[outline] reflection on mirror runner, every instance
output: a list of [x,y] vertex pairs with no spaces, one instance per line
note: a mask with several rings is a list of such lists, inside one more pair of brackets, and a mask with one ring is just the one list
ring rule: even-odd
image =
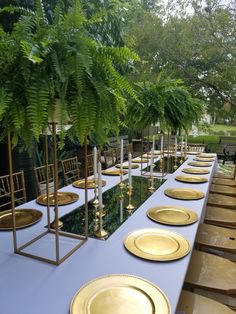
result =
[[[133,188],[131,200],[134,209],[131,211],[127,209],[129,203],[128,188],[127,189],[128,180],[123,181],[126,183],[126,187],[122,189],[118,185],[110,189],[103,193],[103,197],[104,211],[105,215],[102,217],[103,223],[103,227],[108,233],[107,238],[114,232],[118,229],[121,224],[151,195],[150,191],[148,189],[150,185],[149,178],[132,176]],[[61,230],[77,234],[83,234],[85,221],[84,216],[84,205],[76,209],[70,213],[59,218],[63,222],[63,226]],[[89,237],[93,237],[96,238],[95,233],[99,227],[99,212],[95,208],[91,200],[88,204],[88,229]],[[154,187],[156,191],[159,188],[165,180],[154,179]]]
[[[172,173],[174,172],[181,166],[184,161],[184,157],[181,158],[179,155],[175,160],[175,157],[173,156],[168,156],[170,157],[165,156],[162,161],[162,165],[161,166],[159,159],[158,161],[154,163],[153,172],[159,173],[163,171],[165,173]],[[149,166],[145,168],[142,170],[148,172],[150,171],[150,166]],[[162,166],[162,170],[161,168]]]

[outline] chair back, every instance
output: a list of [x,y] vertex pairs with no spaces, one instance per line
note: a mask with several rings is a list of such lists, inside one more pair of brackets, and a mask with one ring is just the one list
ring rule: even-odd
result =
[[[46,193],[47,187],[46,182],[47,184],[47,167],[45,164],[44,166],[34,167],[35,178],[37,187],[37,191],[38,195],[40,195]],[[49,191],[52,192],[53,190],[52,183],[53,185],[54,179],[54,166],[53,164],[49,164],[48,167],[48,171],[49,187]]]
[[[17,206],[21,204],[26,202],[26,194],[24,177],[24,173],[25,172],[21,171],[19,172],[13,173],[13,177],[14,195],[14,202],[15,206]],[[10,175],[5,175],[0,177],[0,211],[1,209],[6,210],[7,208],[8,210],[11,205],[11,201],[10,180]]]
[[63,160],[61,160],[63,176],[64,178],[65,184],[68,185],[72,183],[80,178],[79,168],[78,161],[78,157],[73,157]]
[[197,143],[188,143],[188,151],[192,152],[191,151],[195,152],[193,151],[198,152],[204,152],[205,150],[205,146],[206,146],[205,144]]
[[108,168],[114,165],[115,165],[116,161],[116,157],[114,149],[110,148],[109,150],[103,152],[104,155],[105,167]]

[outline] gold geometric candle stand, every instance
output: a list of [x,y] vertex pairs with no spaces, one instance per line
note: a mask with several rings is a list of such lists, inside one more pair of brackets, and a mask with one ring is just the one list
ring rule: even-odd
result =
[[[9,164],[10,180],[11,202],[12,212],[13,234],[13,239],[14,253],[28,257],[55,265],[59,265],[63,262],[70,256],[86,242],[88,238],[88,202],[87,179],[87,138],[85,137],[85,205],[85,226],[84,235],[78,235],[66,232],[60,230],[60,224],[58,212],[58,198],[57,194],[58,186],[57,153],[56,128],[56,122],[50,122],[52,128],[53,150],[54,176],[54,208],[55,218],[53,222],[54,226],[53,230],[50,223],[49,190],[48,172],[47,173],[47,230],[43,232],[26,243],[18,247],[17,244],[16,219],[14,199],[14,186],[13,177],[12,154],[12,149],[11,151],[12,144],[10,130],[8,133],[8,142]],[[23,250],[29,247],[44,237],[49,234],[55,235],[55,258],[49,258],[38,255],[24,251]],[[60,252],[60,237],[65,237],[73,239],[80,240],[74,247],[61,257]],[[48,149],[47,135],[45,135],[45,153],[46,167],[48,171]]]

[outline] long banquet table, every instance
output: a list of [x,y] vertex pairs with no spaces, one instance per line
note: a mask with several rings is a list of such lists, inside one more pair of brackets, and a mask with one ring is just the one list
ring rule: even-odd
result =
[[[13,253],[12,232],[0,231],[0,276],[1,280],[0,291],[0,314],[68,314],[72,298],[79,288],[89,281],[101,276],[112,274],[128,274],[138,276],[146,279],[157,285],[166,294],[171,306],[171,314],[175,313],[185,276],[191,256],[191,252],[182,259],[169,262],[155,262],[142,259],[131,254],[124,248],[123,241],[128,233],[141,228],[157,228],[166,229],[183,235],[189,242],[192,250],[199,223],[204,214],[209,188],[213,174],[217,166],[217,159],[213,162],[211,167],[205,168],[210,170],[209,174],[203,175],[209,179],[208,183],[198,184],[188,184],[179,182],[174,179],[177,174],[183,174],[182,169],[190,166],[186,164],[195,157],[189,155],[187,160],[172,174],[167,175],[167,179],[162,186],[151,195],[106,241],[89,238],[88,241],[59,266],[54,266],[50,264],[22,256]],[[185,226],[173,226],[161,225],[147,218],[146,212],[149,208],[160,205],[180,205],[193,210],[199,214],[199,221],[191,225]],[[46,207],[38,204],[33,200],[20,207],[40,209],[44,215],[40,222],[28,228],[17,230],[18,246],[24,243],[45,230],[46,220]],[[164,189],[172,187],[192,187],[205,193],[206,197],[200,200],[188,201],[173,199],[164,195]],[[30,251],[50,258],[55,257],[54,235],[47,235],[30,247]],[[62,216],[84,203],[84,191],[71,186],[67,186],[60,190],[78,193],[80,197],[76,203],[59,207],[59,215]],[[60,249],[65,253],[74,246],[76,240],[63,237],[60,241]],[[107,190],[119,183],[119,177],[102,176],[108,182],[103,191]],[[140,175],[140,167],[132,171],[132,175]],[[93,191],[89,190],[89,199],[93,198]]]

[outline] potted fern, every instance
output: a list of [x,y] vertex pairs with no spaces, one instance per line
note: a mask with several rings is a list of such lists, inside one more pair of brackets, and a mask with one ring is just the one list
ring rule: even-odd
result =
[[0,123],[6,129],[10,129],[15,144],[20,137],[24,142],[26,146],[30,146],[33,137],[37,140],[45,129],[49,118],[55,110],[56,104],[60,106],[60,123],[62,127],[62,138],[65,134],[63,127],[67,124],[68,115],[73,125],[73,134],[82,144],[85,137],[92,132],[96,132],[101,140],[107,131],[117,129],[119,125],[119,114],[126,108],[126,95],[136,98],[135,92],[124,77],[117,70],[119,66],[123,66],[138,60],[138,56],[125,47],[107,47],[90,36],[86,26],[93,21],[88,21],[85,17],[79,0],[72,1],[66,12],[57,4],[50,20],[46,16],[42,0],[35,0],[35,11],[20,9],[9,7],[2,9],[7,11],[20,10],[20,18],[15,24],[11,34],[6,33],[0,28],[0,49],[4,52],[0,59]]

